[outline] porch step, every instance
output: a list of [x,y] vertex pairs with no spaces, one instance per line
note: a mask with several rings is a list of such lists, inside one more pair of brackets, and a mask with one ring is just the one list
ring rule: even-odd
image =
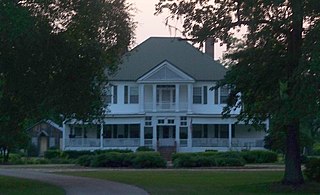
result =
[[162,147],[158,147],[158,151],[163,158],[168,161],[171,161],[172,159],[172,154],[176,152],[176,147],[174,146],[160,146]]

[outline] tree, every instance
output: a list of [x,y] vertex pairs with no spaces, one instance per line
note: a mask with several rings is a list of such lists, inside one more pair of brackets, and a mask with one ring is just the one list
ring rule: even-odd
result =
[[[285,159],[285,171],[283,180],[284,184],[298,185],[304,182],[301,170],[299,143],[299,133],[300,123],[306,118],[312,118],[319,109],[320,91],[320,69],[320,48],[319,44],[320,28],[320,3],[316,0],[217,0],[213,1],[207,0],[194,0],[190,1],[178,0],[160,0],[156,8],[158,14],[167,8],[170,12],[169,18],[183,18],[184,35],[192,41],[201,43],[209,37],[220,40],[227,45],[229,51],[227,56],[232,62],[224,80],[220,82],[220,85],[230,84],[232,87],[227,106],[222,114],[228,115],[233,108],[241,108],[239,119],[248,122],[259,123],[270,117],[279,129],[285,133],[286,140]],[[242,29],[246,31],[239,40],[236,32]]]
[[127,50],[132,41],[134,24],[129,13],[129,9],[124,0],[107,0],[91,1],[87,0],[55,1],[30,0],[24,1],[6,1],[0,0],[0,117],[0,146],[9,152],[20,136],[24,137],[23,130],[27,121],[33,121],[48,117],[62,120],[70,118],[89,120],[103,116],[105,111],[102,98],[103,88],[107,81],[107,77],[105,73],[114,72],[121,55]]

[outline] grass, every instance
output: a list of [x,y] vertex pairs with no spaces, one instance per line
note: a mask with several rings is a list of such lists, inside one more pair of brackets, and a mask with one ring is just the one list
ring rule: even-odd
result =
[[44,195],[42,194],[49,195],[64,195],[65,191],[62,189],[52,185],[32,180],[16,178],[12,177],[4,176],[0,176],[0,195]]
[[108,171],[90,172],[81,172],[65,173],[71,175],[96,178],[120,182],[134,185],[144,189],[153,195],[161,194],[170,195],[177,195],[198,194],[202,195],[223,194],[285,194],[289,193],[300,194],[320,194],[320,183],[309,183],[294,189],[290,187],[281,185],[277,182],[281,180],[283,173],[281,172],[264,172],[260,171],[250,172],[240,172],[236,171],[230,172],[223,171],[185,170],[139,170],[135,171],[129,170],[106,170]]

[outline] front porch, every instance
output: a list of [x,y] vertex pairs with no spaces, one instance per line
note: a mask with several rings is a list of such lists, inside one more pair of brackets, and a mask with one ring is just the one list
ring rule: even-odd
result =
[[69,125],[66,129],[67,136],[64,139],[64,150],[80,150],[125,149],[135,150],[140,146],[147,146],[156,150],[160,147],[175,147],[177,152],[186,152],[212,150],[240,150],[263,149],[264,145],[264,132],[248,132],[247,126],[243,125],[223,124],[194,124],[192,127],[171,125],[159,125],[154,127],[150,126],[144,126],[140,124],[120,124],[116,125]]

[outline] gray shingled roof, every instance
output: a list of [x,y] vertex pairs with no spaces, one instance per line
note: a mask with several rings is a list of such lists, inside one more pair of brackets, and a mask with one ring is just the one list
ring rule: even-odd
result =
[[179,38],[157,37],[151,37],[139,45],[129,52],[123,57],[122,62],[119,66],[119,70],[112,76],[108,79],[115,81],[135,81],[161,63],[166,60],[184,72],[192,77],[197,81],[215,81],[223,78],[227,70],[219,63],[215,61],[208,55],[201,52],[196,48],[187,42]]

